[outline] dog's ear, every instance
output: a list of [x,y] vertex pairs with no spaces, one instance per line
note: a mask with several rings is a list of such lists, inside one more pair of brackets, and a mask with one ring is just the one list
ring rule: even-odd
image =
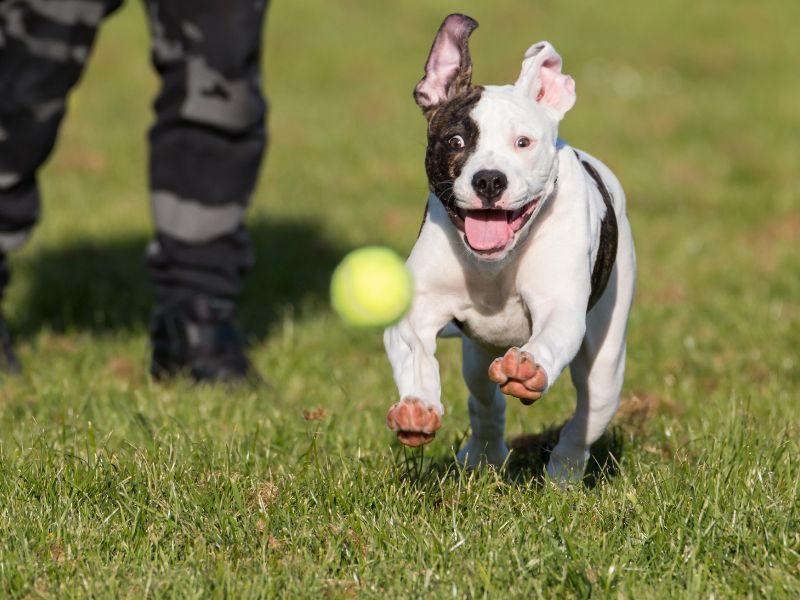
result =
[[574,80],[569,76],[562,73],[562,59],[549,42],[543,41],[531,46],[525,54],[520,75],[515,86],[549,110],[556,120],[561,120],[569,109],[575,104],[576,97]]
[[434,41],[425,68],[425,75],[414,90],[414,98],[427,117],[432,110],[444,102],[468,90],[471,86],[472,65],[468,47],[469,36],[478,25],[476,21],[464,14],[451,14],[442,23]]

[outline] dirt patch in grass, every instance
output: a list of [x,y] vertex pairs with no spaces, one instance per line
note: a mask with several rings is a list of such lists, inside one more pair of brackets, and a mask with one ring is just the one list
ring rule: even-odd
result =
[[782,256],[793,249],[800,238],[800,212],[793,212],[770,220],[750,232],[746,237],[747,243],[751,246],[753,254],[757,259],[757,263],[767,272],[772,272],[776,270]]
[[307,421],[321,421],[325,419],[327,415],[326,409],[320,407],[313,409],[303,409],[303,418]]

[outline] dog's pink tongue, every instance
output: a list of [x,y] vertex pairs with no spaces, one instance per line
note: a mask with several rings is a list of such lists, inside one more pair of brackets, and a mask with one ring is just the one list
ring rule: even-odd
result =
[[512,238],[513,232],[507,221],[506,212],[502,210],[467,210],[465,220],[465,232],[467,241],[474,250],[495,250],[504,248]]

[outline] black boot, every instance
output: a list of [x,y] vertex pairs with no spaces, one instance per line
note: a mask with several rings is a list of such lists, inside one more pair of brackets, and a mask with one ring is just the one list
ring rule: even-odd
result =
[[0,373],[13,374],[17,374],[21,373],[21,367],[15,352],[5,319],[0,311]]
[[249,381],[257,383],[262,381],[258,373],[245,355],[246,340],[233,319],[234,306],[233,302],[201,296],[197,296],[173,305],[155,310],[151,320],[150,332],[153,351],[151,366],[151,374],[157,381],[179,373],[185,373],[197,381],[218,382],[240,382]]
[[[0,310],[0,374],[17,374],[21,373],[21,366],[15,352],[4,316]],[[2,299],[5,290],[10,281],[10,271],[5,253],[0,252],[0,299]]]

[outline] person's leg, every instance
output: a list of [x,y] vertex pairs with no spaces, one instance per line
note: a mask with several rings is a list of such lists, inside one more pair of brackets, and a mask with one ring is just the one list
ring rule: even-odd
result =
[[[78,80],[89,55],[99,25],[103,18],[120,5],[122,0],[82,0],[78,2],[66,2],[59,0],[1,0],[0,5],[0,124],[0,298],[10,278],[6,255],[24,244],[39,216],[40,199],[36,179],[37,170],[50,154],[55,142],[58,128],[65,113],[65,100],[68,93]],[[4,351],[0,357],[0,368],[18,369],[3,322],[0,317],[0,335]]]
[[151,201],[156,234],[147,251],[147,262],[156,297],[150,331],[154,349],[151,371],[156,378],[185,370],[197,379],[240,379],[251,369],[243,353],[243,341],[233,325],[232,314],[244,273],[253,264],[251,245],[243,224],[243,216],[254,187],[266,142],[265,118],[266,105],[261,93],[260,56],[266,1],[254,0],[146,0],[153,39],[152,61],[162,80],[162,87],[155,104],[156,121],[150,132],[150,173]]

